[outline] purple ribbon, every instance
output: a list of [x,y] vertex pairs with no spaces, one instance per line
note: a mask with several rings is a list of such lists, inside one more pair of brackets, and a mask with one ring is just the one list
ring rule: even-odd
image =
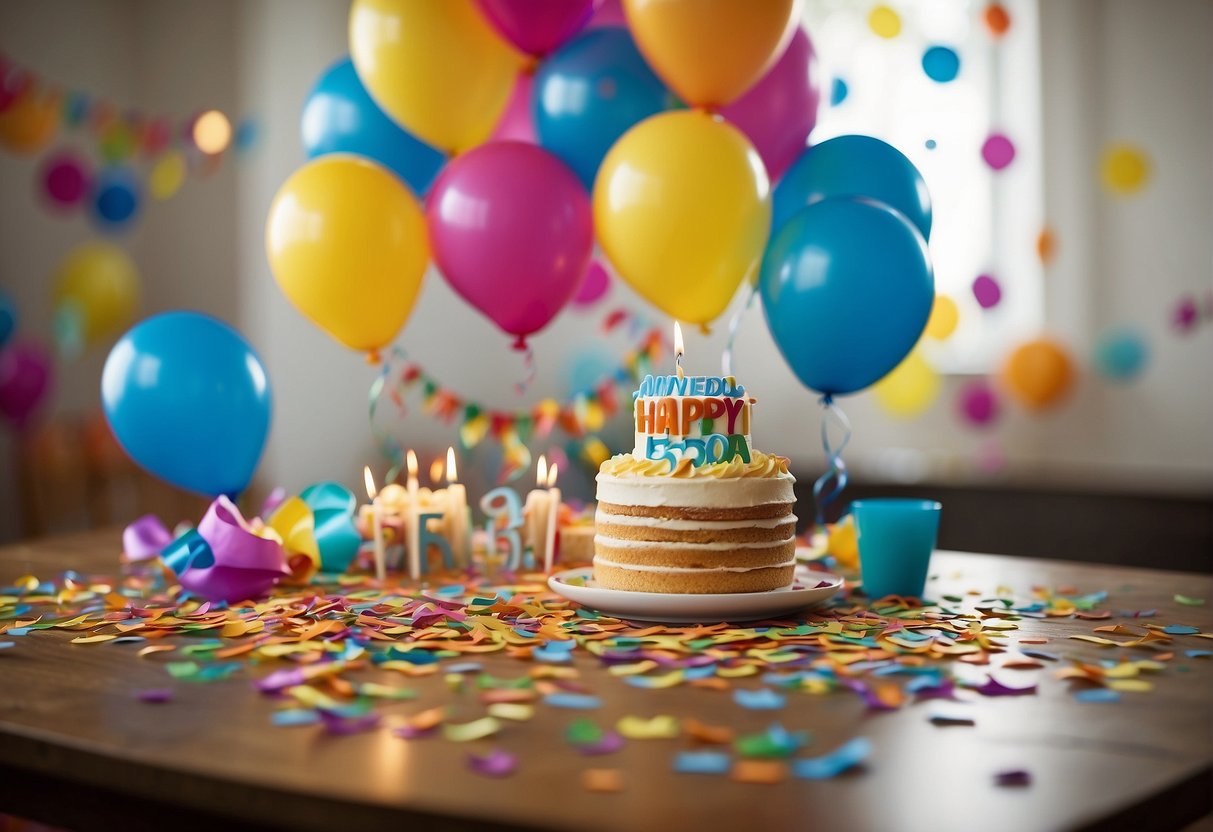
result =
[[[253,533],[235,505],[226,497],[219,497],[210,507],[196,530],[171,543],[172,552],[166,552],[165,560],[177,574],[180,585],[190,593],[209,600],[231,602],[254,599],[263,595],[280,579],[289,573],[284,550],[276,540],[260,537]],[[198,549],[199,537],[205,544],[204,550]]]
[[149,514],[141,517],[126,527],[123,533],[123,550],[128,560],[134,562],[155,559],[173,540],[173,536],[157,516]]

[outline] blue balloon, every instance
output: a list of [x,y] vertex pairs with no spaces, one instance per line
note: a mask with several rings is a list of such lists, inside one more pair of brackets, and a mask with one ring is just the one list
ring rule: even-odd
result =
[[957,77],[960,67],[960,58],[956,51],[949,47],[936,45],[929,48],[924,52],[921,62],[925,74],[931,79],[939,83],[949,83]]
[[136,217],[139,208],[140,196],[138,179],[130,170],[120,167],[113,167],[102,171],[94,182],[92,194],[92,203],[94,218],[103,229],[109,231],[121,231]]
[[629,128],[648,117],[672,107],[676,102],[642,57],[627,29],[619,27],[603,27],[586,32],[559,49],[543,62],[535,76],[532,102],[536,131],[541,145],[555,154],[571,167],[588,189],[592,189],[598,169],[608,150]]
[[836,107],[845,101],[849,93],[849,89],[845,80],[841,78],[834,78],[832,84],[831,90],[830,105]]
[[189,311],[176,311],[154,316],[137,324],[120,339],[109,354],[102,374],[101,397],[107,420],[117,440],[133,460],[153,474],[177,486],[209,496],[236,495],[248,485],[263,451],[271,422],[272,396],[266,369],[245,339],[232,327],[209,316]]
[[918,229],[925,239],[929,239],[932,220],[931,201],[924,180],[913,164],[897,149],[875,138],[859,135],[846,135],[827,140],[805,150],[784,175],[774,190],[772,229],[776,233],[800,209],[817,201],[834,197],[863,197],[885,203],[906,216]]
[[301,122],[302,142],[309,159],[332,153],[350,153],[363,156],[385,166],[402,179],[416,195],[424,195],[445,163],[446,156],[405,131],[376,105],[360,81],[351,61],[347,58],[331,67],[318,81],[305,102]]
[[0,287],[0,347],[4,346],[9,340],[15,330],[17,322],[17,314],[14,302],[10,294]]
[[838,198],[821,201],[802,209],[775,235],[766,252],[760,275],[760,290],[767,324],[776,343],[791,368],[804,385],[825,394],[848,394],[864,389],[894,369],[916,344],[927,322],[934,299],[934,280],[925,240],[903,215],[884,205],[866,200]]
[[1149,352],[1144,338],[1140,333],[1132,329],[1124,328],[1106,332],[1099,339],[1095,347],[1094,359],[1096,368],[1100,375],[1107,379],[1120,382],[1129,381],[1137,377],[1144,369],[1148,362]]

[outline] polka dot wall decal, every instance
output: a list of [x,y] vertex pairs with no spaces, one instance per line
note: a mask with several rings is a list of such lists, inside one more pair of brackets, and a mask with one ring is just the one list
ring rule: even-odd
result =
[[877,5],[870,10],[868,17],[868,23],[871,30],[877,35],[883,38],[890,39],[897,37],[901,33],[902,24],[901,19],[897,12],[886,5]]
[[1036,244],[1037,252],[1039,258],[1043,265],[1049,265],[1056,256],[1057,242],[1055,234],[1049,227],[1045,227],[1041,231],[1038,236]]
[[1151,173],[1150,160],[1141,148],[1126,142],[1109,145],[1104,151],[1101,162],[1101,179],[1106,189],[1114,195],[1123,196],[1133,195],[1141,191],[1149,181]]
[[960,58],[956,51],[949,47],[936,45],[929,48],[924,52],[921,62],[924,73],[932,80],[941,83],[947,83],[952,81],[957,77],[960,67]]
[[830,102],[831,106],[838,106],[846,100],[849,90],[847,83],[841,78],[834,78],[832,84]]
[[959,310],[954,300],[946,295],[937,295],[934,302],[925,330],[926,335],[937,340],[945,340],[953,334],[957,326],[959,317]]
[[924,142],[926,149],[930,150],[934,150],[937,146],[937,142],[933,139],[929,139]]
[[956,405],[958,414],[963,421],[975,426],[986,426],[995,422],[999,414],[999,402],[996,392],[986,379],[980,378],[964,383],[957,392]]
[[1015,157],[1016,152],[1014,144],[1007,136],[999,133],[992,133],[984,142],[981,149],[981,155],[989,167],[996,171],[1001,171],[1011,164]]
[[1010,15],[1006,8],[1000,3],[989,3],[983,13],[983,20],[990,33],[997,38],[1006,34],[1010,27],[1011,23]]
[[1176,330],[1183,334],[1187,334],[1195,328],[1199,315],[1196,299],[1190,295],[1181,298],[1175,305],[1171,317],[1172,324]]
[[1098,340],[1095,346],[1094,357],[1095,368],[1101,376],[1111,381],[1124,382],[1130,381],[1140,375],[1148,362],[1148,348],[1142,335],[1133,329],[1121,328],[1106,332]]
[[989,309],[998,305],[1002,296],[1002,290],[997,280],[990,275],[982,274],[975,279],[972,286],[973,294],[979,305],[984,309]]

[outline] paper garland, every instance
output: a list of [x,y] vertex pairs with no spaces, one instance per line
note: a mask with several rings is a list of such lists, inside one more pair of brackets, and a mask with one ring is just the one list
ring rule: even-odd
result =
[[600,453],[601,443],[592,438],[619,409],[621,398],[660,361],[666,347],[663,329],[654,327],[622,308],[606,315],[601,328],[605,334],[627,325],[636,345],[624,355],[616,369],[604,375],[598,383],[577,393],[566,400],[544,399],[528,408],[517,410],[495,409],[467,399],[426,372],[400,348],[395,348],[370,390],[369,412],[371,427],[383,455],[392,461],[388,482],[398,474],[405,454],[399,441],[376,425],[376,417],[384,397],[391,399],[399,417],[406,413],[406,396],[420,390],[421,411],[448,425],[458,424],[459,443],[468,450],[491,438],[501,444],[506,458],[502,480],[513,479],[529,466],[532,458],[528,443],[534,438],[547,437],[556,426],[571,437],[588,440],[587,444]]

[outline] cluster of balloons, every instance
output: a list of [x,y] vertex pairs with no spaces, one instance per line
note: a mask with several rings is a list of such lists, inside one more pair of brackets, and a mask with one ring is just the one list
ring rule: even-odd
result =
[[133,327],[113,346],[104,367],[101,383],[101,399],[106,419],[115,438],[134,461],[151,473],[179,487],[208,496],[237,496],[249,483],[263,451],[271,423],[272,396],[268,375],[258,355],[238,332],[221,321],[197,312],[179,311],[152,316]]
[[563,0],[355,0],[349,17],[350,55],[321,76],[304,106],[301,133],[310,161],[283,184],[269,214],[266,237],[271,267],[285,294],[306,316],[346,346],[373,354],[389,344],[408,319],[430,260],[458,293],[522,345],[527,336],[542,329],[592,281],[587,275],[595,240],[622,278],[671,317],[706,325],[720,314],[744,281],[755,277],[770,233],[771,183],[795,163],[815,123],[820,91],[813,45],[795,23],[796,0],[776,0],[751,8],[731,2]]

